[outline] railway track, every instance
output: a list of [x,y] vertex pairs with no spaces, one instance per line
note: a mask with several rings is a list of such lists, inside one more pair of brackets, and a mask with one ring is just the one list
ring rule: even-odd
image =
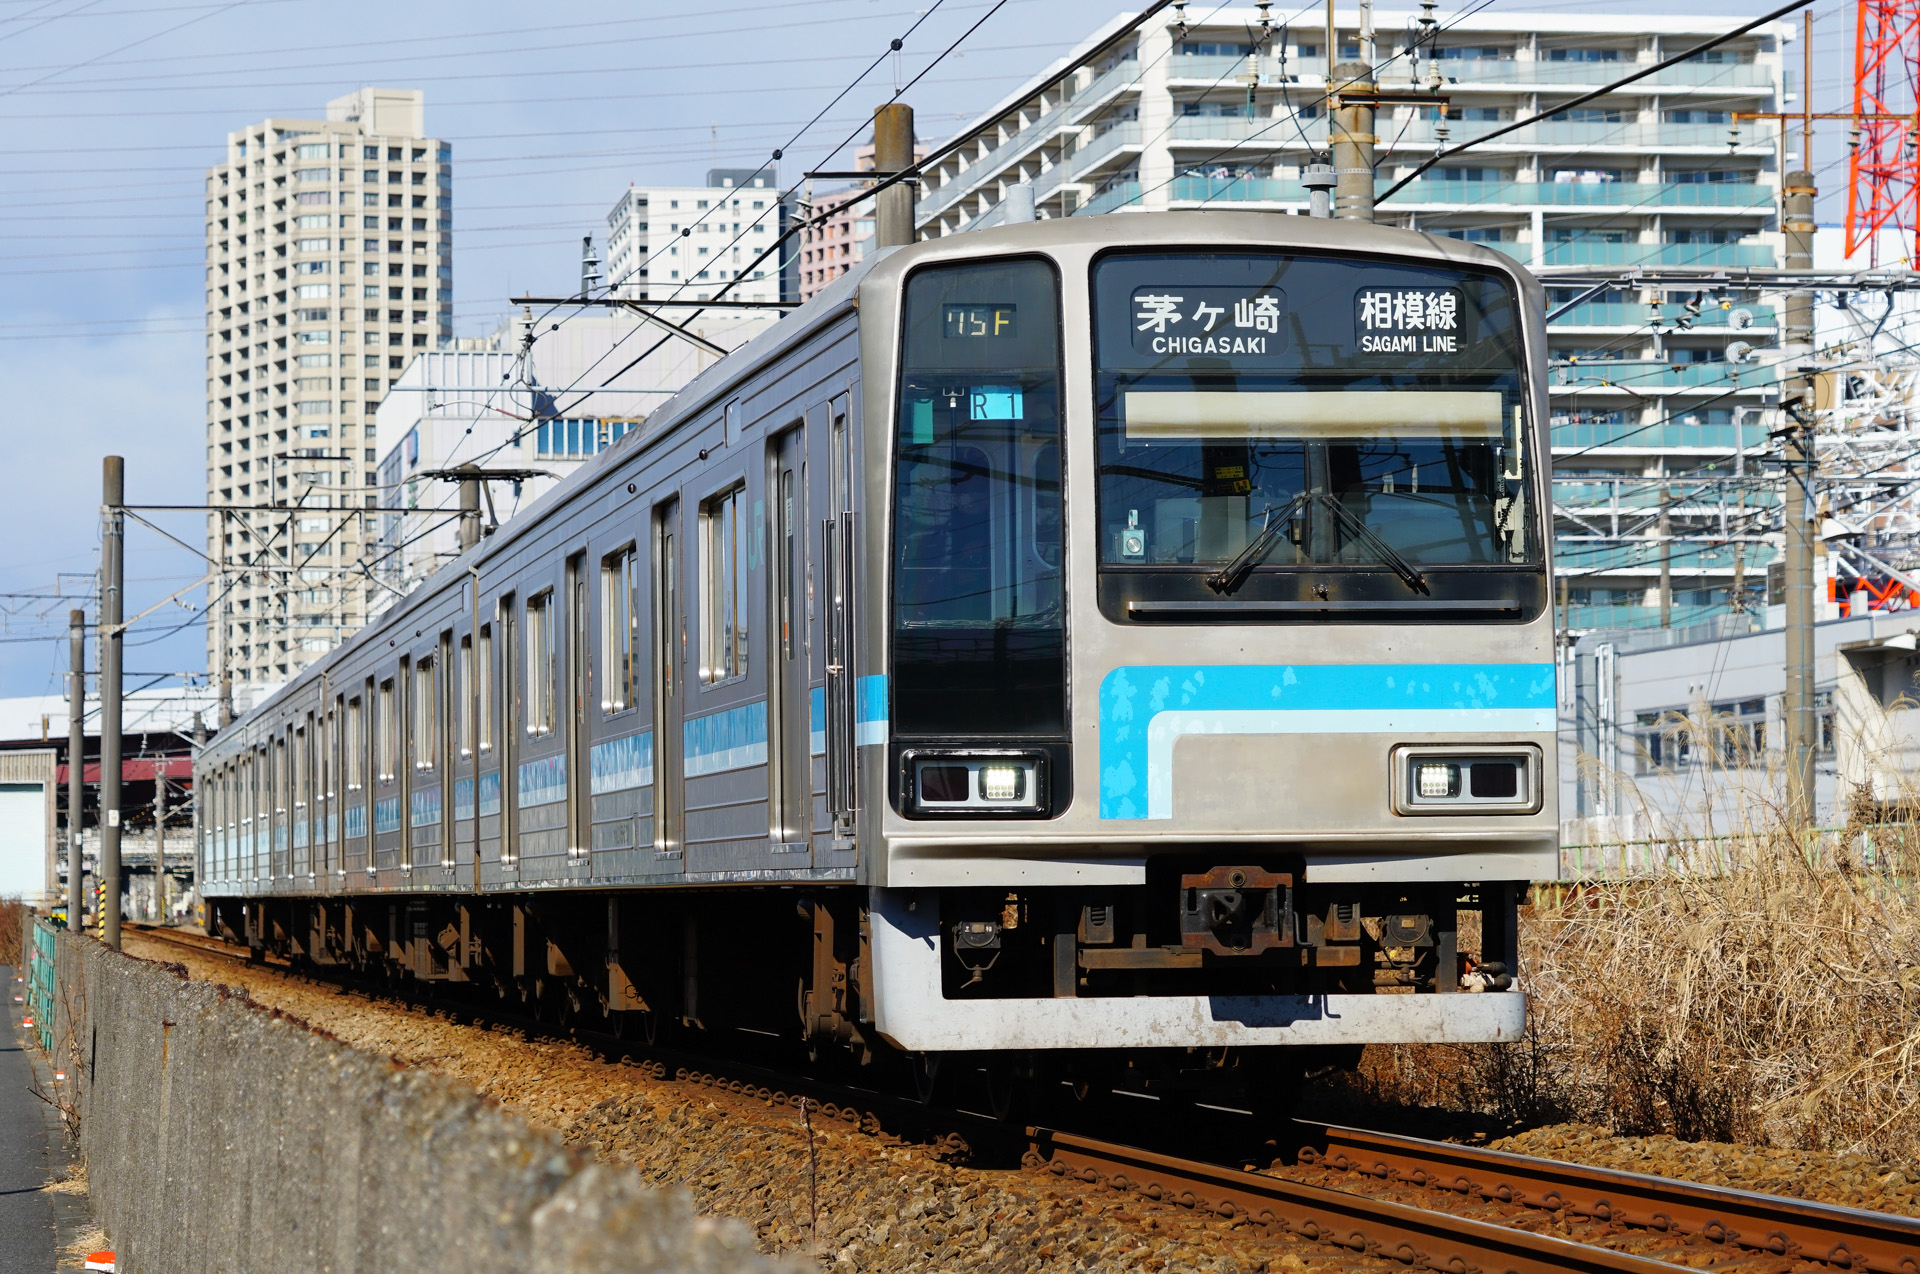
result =
[[[1500,1206],[1512,1217],[1550,1213],[1562,1218],[1649,1231],[1687,1242],[1686,1252],[1784,1258],[1794,1265],[1879,1274],[1920,1274],[1920,1220],[1782,1197],[1302,1120],[1282,1140],[1296,1168],[1351,1176],[1364,1187],[1354,1192],[1238,1166],[1185,1158],[1045,1127],[1017,1128],[983,1115],[925,1105],[893,1094],[576,1030],[571,1033],[592,1046],[635,1054],[654,1075],[778,1104],[796,1105],[807,1096],[818,1115],[872,1131],[905,1132],[939,1143],[957,1157],[986,1150],[989,1160],[1021,1152],[1026,1169],[1240,1221],[1414,1268],[1520,1274],[1560,1271],[1671,1272],[1675,1263],[1367,1194],[1382,1183],[1406,1186]],[[142,936],[244,963],[251,953],[219,938],[132,924]],[[484,1009],[473,1015],[550,1034],[553,1027]]]
[[1920,1274],[1920,1220],[1809,1201],[1352,1128],[1315,1126],[1295,1157],[1297,1162],[1380,1180],[1393,1180],[1455,1194],[1669,1234],[1694,1236],[1720,1246],[1823,1264],[1835,1269],[1890,1274]]

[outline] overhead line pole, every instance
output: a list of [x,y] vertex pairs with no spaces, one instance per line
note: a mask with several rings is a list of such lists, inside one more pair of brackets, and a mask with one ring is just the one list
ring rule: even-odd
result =
[[[1784,344],[1788,359],[1800,362],[1802,374],[1787,392],[1799,401],[1782,399],[1790,418],[1783,439],[1785,490],[1783,494],[1785,645],[1783,714],[1786,731],[1786,807],[1789,823],[1796,828],[1811,826],[1814,818],[1814,753],[1817,742],[1815,715],[1814,626],[1818,602],[1814,567],[1816,507],[1813,493],[1817,452],[1813,439],[1815,396],[1811,362],[1814,338],[1812,293],[1798,290],[1788,295],[1784,309]],[[1811,139],[1810,80],[1802,85],[1803,105],[1801,164],[1799,170],[1785,175],[1782,187],[1781,223],[1784,240],[1784,266],[1790,271],[1811,269],[1816,191],[1809,152]],[[1811,72],[1811,16],[1807,17],[1806,76]]]
[[124,459],[119,456],[106,456],[103,462],[102,586],[100,603],[101,693],[100,823],[101,839],[98,874],[103,890],[101,914],[101,939],[116,951],[121,946],[121,837],[122,693],[124,554]]
[[85,612],[74,608],[69,615],[69,643],[70,649],[68,763],[67,925],[70,930],[81,930],[84,911],[82,836],[84,801],[85,633]]

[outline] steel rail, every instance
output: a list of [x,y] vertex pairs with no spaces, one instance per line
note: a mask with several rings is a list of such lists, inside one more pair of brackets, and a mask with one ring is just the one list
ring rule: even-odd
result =
[[1063,1177],[1109,1187],[1251,1223],[1419,1269],[1481,1271],[1485,1274],[1674,1274],[1672,1264],[1518,1229],[1234,1168],[1186,1160],[1043,1128],[1031,1128],[1027,1165]]
[[1920,1219],[1606,1168],[1587,1166],[1488,1149],[1315,1123],[1297,1162],[1604,1222],[1700,1238],[1715,1244],[1880,1274],[1920,1274]]

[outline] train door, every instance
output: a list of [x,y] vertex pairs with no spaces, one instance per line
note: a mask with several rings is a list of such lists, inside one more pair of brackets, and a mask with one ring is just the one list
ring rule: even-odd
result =
[[683,721],[686,656],[686,628],[683,610],[680,563],[682,550],[680,502],[675,498],[658,506],[653,523],[653,596],[654,744],[653,772],[655,816],[654,849],[660,853],[680,854],[684,845]]
[[589,749],[589,705],[592,699],[590,651],[590,602],[586,553],[580,551],[567,559],[565,576],[566,594],[566,672],[568,693],[566,702],[567,796],[568,810],[567,841],[569,861],[588,860],[592,841]]
[[776,852],[810,852],[812,789],[810,745],[810,685],[805,600],[807,572],[805,507],[806,473],[804,426],[796,426],[779,435],[770,446],[768,482],[769,504],[766,553],[769,564],[770,657],[769,664],[769,823],[771,848]]
[[824,521],[823,545],[826,562],[826,788],[834,840],[839,843],[852,839],[857,806],[856,671],[854,664],[855,603],[854,578],[858,539],[852,502],[853,479],[851,441],[843,398],[834,404],[829,440],[828,515]]

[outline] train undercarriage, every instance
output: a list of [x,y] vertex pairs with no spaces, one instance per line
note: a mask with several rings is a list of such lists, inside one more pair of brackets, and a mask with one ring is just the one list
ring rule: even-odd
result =
[[[1063,1092],[1083,1103],[1119,1092],[1174,1103],[1198,1102],[1277,1116],[1290,1109],[1304,1073],[1357,1062],[1361,1044],[1248,1047],[994,1047],[934,1051],[903,1049],[877,1029],[873,892],[859,886],[780,887],[211,900],[209,931],[317,974],[386,986],[398,993],[656,1046],[839,1074],[1009,1118]],[[936,891],[942,993],[946,1000],[1133,1000],[1158,996],[1269,997],[1460,994],[1508,989],[1513,966],[1514,885],[1304,885],[1298,863],[1169,859],[1150,868],[1146,886],[1107,888],[979,888]]]

